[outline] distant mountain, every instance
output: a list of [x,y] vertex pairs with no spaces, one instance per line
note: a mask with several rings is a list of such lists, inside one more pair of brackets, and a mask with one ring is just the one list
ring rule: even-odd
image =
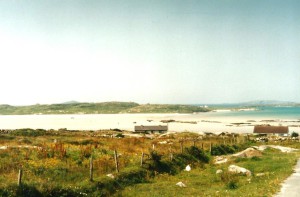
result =
[[239,103],[239,105],[244,106],[291,106],[298,105],[298,103],[287,101],[270,100],[257,100],[255,101],[251,101],[247,102]]

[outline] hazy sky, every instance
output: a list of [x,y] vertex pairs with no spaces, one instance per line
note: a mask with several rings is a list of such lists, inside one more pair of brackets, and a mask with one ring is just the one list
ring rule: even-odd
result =
[[141,103],[218,103],[268,99],[275,100],[284,100],[300,102],[300,0],[209,0],[205,1],[145,0],[120,1],[80,0],[0,0],[0,81],[1,87],[0,104],[23,105],[41,103],[58,103],[71,100],[91,102],[114,101],[133,101]]

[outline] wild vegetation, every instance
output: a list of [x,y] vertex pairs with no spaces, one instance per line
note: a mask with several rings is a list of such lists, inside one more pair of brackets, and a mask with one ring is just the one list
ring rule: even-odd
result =
[[[222,138],[207,136],[200,136],[194,133],[176,133],[165,136],[149,138],[145,136],[138,138],[128,136],[126,132],[114,131],[81,131],[29,129],[19,129],[11,131],[2,131],[0,138],[0,196],[137,196],[185,196],[244,196],[248,194],[252,196],[270,196],[278,191],[280,182],[290,175],[299,153],[293,153],[287,154],[271,149],[264,152],[262,157],[244,158],[236,158],[227,163],[219,165],[214,164],[214,155],[221,155],[235,153],[255,144],[243,136],[236,136],[232,138]],[[236,164],[244,167],[254,172],[252,177],[230,174],[226,169],[231,164]],[[285,141],[282,145],[300,148],[299,142]],[[184,182],[188,188],[182,188],[175,185],[179,181]],[[23,175],[19,186],[17,182],[20,168]],[[224,173],[216,176],[216,169],[222,169]],[[188,164],[192,167],[192,171],[183,171]],[[265,172],[265,176],[259,177],[255,174]]]
[[206,112],[210,110],[198,106],[188,105],[163,105],[151,104],[141,105],[137,103],[131,102],[113,102],[91,103],[78,103],[73,103],[59,104],[41,105],[39,104],[27,106],[20,106],[0,105],[0,115],[13,115],[36,114],[104,114],[127,113],[185,113],[202,112]]

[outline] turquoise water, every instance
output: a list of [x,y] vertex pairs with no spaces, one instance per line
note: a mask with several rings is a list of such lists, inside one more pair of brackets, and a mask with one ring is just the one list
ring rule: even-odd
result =
[[250,111],[239,111],[223,112],[219,112],[214,115],[219,116],[229,116],[233,117],[236,116],[255,117],[267,117],[287,119],[300,119],[300,107],[257,107],[258,110]]

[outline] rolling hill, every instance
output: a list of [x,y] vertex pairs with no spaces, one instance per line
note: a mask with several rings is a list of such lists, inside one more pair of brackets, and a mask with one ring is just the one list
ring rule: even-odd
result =
[[112,102],[90,103],[85,103],[72,102],[68,103],[58,104],[42,105],[38,104],[36,105],[22,106],[0,105],[0,115],[14,115],[37,114],[106,114],[129,113],[183,113],[206,112],[210,110],[208,109],[197,106],[189,105],[171,105],[153,104],[149,104],[141,105],[137,103],[133,102]]

